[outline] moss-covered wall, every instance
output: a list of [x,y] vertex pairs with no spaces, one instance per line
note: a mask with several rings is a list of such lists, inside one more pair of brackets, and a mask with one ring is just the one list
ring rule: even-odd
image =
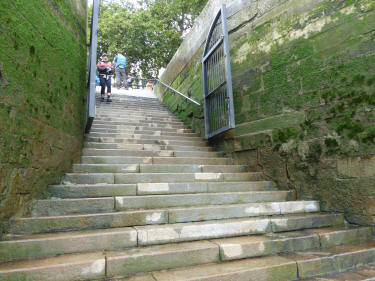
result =
[[[262,170],[267,177],[276,181],[283,188],[295,189],[299,198],[310,198],[319,199],[325,209],[345,212],[348,221],[365,224],[375,224],[375,2],[371,0],[281,0],[277,1],[253,0],[229,17],[231,57],[235,110],[236,129],[211,140],[217,147],[231,153],[238,163],[248,163],[253,170]],[[179,72],[174,75],[173,86],[202,102],[201,58],[203,46],[201,46]],[[158,94],[180,118],[199,132],[203,132],[203,111],[159,87]],[[169,78],[174,69],[167,69],[169,73]]]
[[5,0],[0,2],[0,171],[0,234],[6,230],[8,218],[24,211],[32,199],[42,195],[48,184],[57,183],[62,173],[70,169],[72,160],[78,158],[82,144],[85,109],[86,49],[87,0]]

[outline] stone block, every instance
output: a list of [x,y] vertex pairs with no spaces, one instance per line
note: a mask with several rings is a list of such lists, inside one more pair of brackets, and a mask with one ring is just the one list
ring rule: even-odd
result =
[[352,158],[346,158],[338,159],[337,162],[337,172],[341,175],[348,177],[360,177],[361,173],[361,158],[359,157],[354,157]]
[[374,177],[375,175],[375,156],[373,155],[367,158],[362,158],[361,161],[361,171],[362,169],[361,176],[364,177]]
[[219,259],[218,250],[218,246],[209,242],[204,241],[202,242],[194,242],[175,244],[171,244],[132,249],[122,252],[111,252],[107,253],[107,276],[126,276],[133,275],[137,273],[142,273],[180,267],[189,266],[200,264],[217,262]]
[[239,136],[247,134],[254,133],[261,131],[291,127],[298,125],[304,121],[305,117],[304,112],[291,112],[287,113],[251,122],[240,124],[236,126],[235,132],[236,136]]
[[265,233],[270,231],[269,218],[255,218],[253,219],[225,220],[218,222],[213,221],[196,223],[190,223],[170,225],[153,226],[141,227],[143,226],[136,227],[138,234],[138,241],[139,245],[148,245],[197,240],[226,237]]
[[333,258],[330,256],[326,257],[322,257],[297,261],[297,264],[299,276],[301,278],[311,277],[325,275],[333,273],[338,272],[339,269]]

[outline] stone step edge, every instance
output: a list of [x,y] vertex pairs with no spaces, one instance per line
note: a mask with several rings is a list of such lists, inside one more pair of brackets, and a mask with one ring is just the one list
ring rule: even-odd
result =
[[[15,234],[36,234],[85,230],[90,230],[103,228],[136,227],[138,234],[138,241],[143,245],[162,244],[166,243],[230,237],[273,232],[279,232],[295,230],[306,228],[333,226],[342,226],[345,222],[342,214],[307,213],[286,215],[250,217],[233,219],[211,220],[197,222],[173,223],[167,223],[168,218],[164,210],[154,211],[117,212],[117,214],[124,215],[129,219],[135,218],[140,222],[131,223],[125,222],[123,217],[118,218],[113,222],[109,223],[102,219],[111,214],[70,215],[51,217],[29,218],[15,218],[10,221],[10,233]],[[178,235],[176,231],[182,231],[182,229],[198,229],[200,232],[200,236]],[[221,229],[216,233],[207,230],[207,228],[217,227],[218,222],[221,225],[231,225],[232,229]],[[148,233],[158,233],[159,236],[148,237]],[[168,235],[162,238],[158,237],[163,233]],[[59,220],[63,223],[63,227],[59,225]],[[82,225],[77,226],[76,222],[81,222]],[[66,222],[70,220],[74,221],[69,224]],[[292,225],[286,225],[289,221]],[[168,240],[162,240],[167,236]],[[86,225],[89,221],[90,225]]]
[[[208,193],[232,192],[247,191],[243,189],[236,190],[232,185],[248,185],[249,189],[248,191],[258,191],[279,190],[273,181],[250,181],[248,182],[230,182],[231,186],[226,189],[219,187],[224,183],[216,182],[198,182],[170,183],[149,183],[127,184],[93,184],[51,185],[48,187],[48,191],[51,197],[59,198],[91,198],[96,197],[94,191],[98,189],[103,193],[98,197],[128,196],[126,195],[152,195],[175,194],[185,194]],[[94,193],[90,194],[83,194],[80,196],[75,197],[73,193],[79,193],[81,189],[83,191],[91,189]],[[113,189],[118,189],[115,194],[108,194],[102,189],[107,189],[113,193]],[[65,197],[61,193],[72,194],[69,196],[65,195]],[[177,190],[179,186],[182,190]],[[66,188],[66,192],[62,191]]]
[[[222,204],[218,203],[209,205],[209,204],[182,206],[166,206],[150,208],[129,208],[121,207],[121,202],[128,200],[132,198],[158,199],[158,197],[162,198],[166,195],[142,195],[140,196],[126,196],[104,197],[106,199],[113,201],[113,209],[105,211],[94,210],[91,212],[82,212],[66,214],[45,216],[41,215],[34,215],[30,217],[22,217],[25,218],[41,219],[56,218],[79,217],[99,215],[119,215],[134,212],[141,210],[145,211],[156,212],[161,211],[165,212],[168,219],[165,223],[169,224],[178,222],[171,221],[172,219],[172,215],[177,212],[187,212],[199,209],[203,212],[208,211],[213,208],[245,208],[253,212],[243,216],[233,217],[224,217],[213,219],[203,219],[200,221],[206,221],[226,219],[249,218],[267,216],[296,214],[315,213],[320,211],[320,206],[319,201],[298,201],[294,200],[274,201],[267,201],[265,200],[253,202],[227,203]],[[59,202],[64,203],[64,201],[75,201],[79,202],[87,198],[78,198],[76,199],[49,199],[37,200],[43,202]],[[265,210],[262,212],[258,211],[264,206],[261,205],[267,205]],[[291,196],[291,193],[283,192],[287,197]],[[292,205],[295,209],[290,209],[288,205]],[[180,198],[185,196],[187,194],[181,194]],[[88,198],[91,201],[98,198]],[[190,222],[197,222],[197,220],[193,220]],[[274,193],[279,191],[270,191]],[[240,191],[241,195],[245,193]],[[248,194],[254,192],[246,192]],[[194,195],[199,196],[199,193]],[[299,209],[296,208],[299,204]],[[35,209],[34,212],[38,213]],[[171,197],[175,197],[173,194]]]
[[[341,281],[345,280],[356,281],[375,281],[375,263],[371,264],[369,264],[354,268],[344,272],[331,274],[318,277],[310,279],[303,279],[306,281],[325,281],[323,280],[330,281]],[[150,280],[154,281],[153,279]]]
[[[375,259],[375,246],[372,242],[367,249],[360,246],[351,249],[346,245],[323,249],[331,251],[328,255],[320,257],[309,257],[303,258],[300,256],[293,257],[293,255],[278,255],[271,257],[266,257],[254,258],[218,263],[213,263],[204,265],[200,265],[163,271],[154,271],[149,274],[155,281],[208,280],[212,281],[217,280],[246,280],[250,276],[267,276],[266,279],[258,279],[261,280],[305,280],[305,278],[317,277],[322,276],[327,273],[336,273],[343,272],[365,265],[373,264]],[[191,276],[188,271],[192,272]],[[334,252],[338,249],[338,253]]]
[[[181,150],[175,149],[172,150],[174,151],[180,152],[191,151],[196,152],[201,150],[184,150],[182,149],[185,148],[190,148],[188,149],[197,148],[203,148],[208,150],[203,152],[217,152],[212,150],[211,151],[212,147],[206,146],[183,145],[167,144],[155,144],[157,143],[151,144],[133,143],[115,142],[111,143],[92,141],[84,141],[84,147],[82,148],[89,149],[110,149],[108,148],[100,148],[88,147],[87,145],[110,145],[117,145],[124,146],[124,145],[141,147],[143,148],[138,149],[125,149],[127,150],[137,150],[152,151],[156,151],[152,146],[167,147],[176,147],[183,150]],[[158,149],[157,151],[171,151],[171,150],[160,150]],[[109,148],[112,149],[124,149],[126,148]]]
[[[197,240],[200,241],[209,241],[215,245],[218,249],[217,256],[223,261],[276,254],[283,252],[307,250],[306,246],[316,248],[329,248],[329,247],[349,244],[362,243],[374,239],[370,227],[360,227],[356,226],[351,228],[334,228],[330,227],[317,228],[301,231],[300,230],[287,232],[287,238],[285,234],[277,233],[274,237],[266,235],[258,235],[242,236],[238,239],[253,239],[253,241],[232,241],[237,239],[232,237],[228,238]],[[73,250],[67,251],[56,250],[41,255],[39,250],[36,252],[37,256],[27,251],[27,257],[22,257],[15,255],[11,257],[8,256],[6,262],[10,261],[31,259],[35,257],[40,258],[47,257],[53,255],[77,253],[84,253],[75,250],[80,239],[103,239],[99,237],[108,237],[113,236],[113,240],[121,238],[123,242],[126,237],[126,243],[122,242],[112,247],[112,244],[106,246],[92,240],[91,244],[100,245],[94,249],[90,244],[90,249],[84,249],[84,251],[126,251],[130,249],[152,249],[156,245],[148,246],[139,245],[137,237],[138,233],[136,227],[125,227],[102,230],[80,231],[44,234],[24,235],[8,235],[6,240],[0,242],[0,255],[1,253],[1,248],[8,245],[15,247],[20,247],[24,244],[42,243],[46,243],[66,241],[74,245]],[[314,245],[296,245],[282,246],[286,243],[293,243],[297,240],[305,239],[313,237]],[[250,242],[253,253],[249,254],[243,253],[242,248],[246,246]],[[273,251],[269,252],[270,247],[269,243],[276,243],[278,247]],[[164,245],[183,245],[190,242],[181,242],[179,243],[161,244]],[[13,254],[17,251],[10,251],[8,246],[7,252]],[[0,256],[0,264],[5,258],[4,256]],[[355,232],[358,234],[356,239],[352,239]],[[53,247],[49,244],[48,250]],[[66,250],[66,247],[59,247]],[[265,248],[264,243],[268,243]],[[337,236],[340,239],[336,240]],[[20,253],[25,254],[25,252]]]
[[[24,267],[24,272],[30,271],[41,270],[46,267],[53,267],[57,269],[60,267],[65,267],[70,265],[85,264],[88,256],[95,256],[96,262],[102,254],[104,261],[104,270],[102,259],[101,259],[101,270],[97,270],[103,278],[103,272],[106,277],[124,276],[123,274],[119,274],[118,269],[116,270],[116,263],[121,263],[121,253],[103,252],[93,252],[89,254],[85,253],[81,254],[69,254],[54,258],[41,259],[31,262],[28,268]],[[315,264],[317,262],[329,259],[337,263],[336,259],[345,259],[345,257],[358,256],[362,254],[365,255],[365,259],[360,257],[356,259],[350,264],[347,263],[343,270],[348,270],[357,266],[358,265],[368,264],[368,256],[375,257],[375,245],[372,244],[370,248],[366,249],[357,249],[351,252],[349,250],[351,249],[344,250],[346,245],[341,247],[344,251],[337,254],[331,254],[322,258],[318,258],[310,257],[303,260],[291,257],[291,262],[295,264],[296,268],[296,277],[311,277],[311,273],[307,272],[304,276],[300,276],[300,272],[299,267],[309,263]],[[217,253],[219,249],[218,245],[209,241],[200,241],[198,242],[191,242],[179,243],[179,250],[185,256],[189,250],[183,250],[185,245],[193,246],[197,245],[199,250],[199,246],[200,244],[203,251],[204,242],[208,245],[204,248],[211,248],[213,251],[209,258],[202,263],[192,262],[175,267],[159,268],[155,270],[171,269],[175,272],[182,270],[186,270],[184,266],[192,266],[193,271],[195,266],[199,267],[206,264],[217,263],[216,265],[212,264],[212,266],[231,265],[237,261],[222,261]],[[14,266],[9,270],[10,264],[3,266],[0,265],[0,276],[9,273],[17,271],[17,263],[22,266],[22,262],[17,261],[10,263]],[[149,248],[159,248],[159,255],[152,254],[154,258],[162,255],[170,254],[169,245],[164,245],[160,246],[152,246]],[[143,273],[153,271],[152,274],[158,280],[157,274],[160,273],[150,269],[150,265],[146,265],[142,270]],[[70,262],[64,263],[64,259],[74,257],[76,261],[75,263]],[[329,250],[333,251],[341,246],[329,248],[324,248],[325,251]],[[254,261],[268,258],[266,255],[265,257],[251,258]],[[125,275],[126,276],[131,276],[138,272],[127,272]],[[18,272],[22,271],[22,267],[18,267]],[[44,261],[48,259],[51,261],[49,263]],[[112,268],[112,263],[115,264],[114,268]],[[138,257],[141,255],[137,253]],[[42,264],[48,264],[43,266]],[[58,262],[53,262],[54,260]]]
[[105,163],[101,164],[97,163],[79,163],[73,165],[72,169],[73,173],[118,173],[141,173],[139,174],[148,173],[219,173],[236,173],[247,172],[248,166],[244,165],[218,164],[217,165],[213,164],[162,164],[144,163],[140,164],[138,163],[130,164],[124,163],[126,164],[112,163],[111,164]]

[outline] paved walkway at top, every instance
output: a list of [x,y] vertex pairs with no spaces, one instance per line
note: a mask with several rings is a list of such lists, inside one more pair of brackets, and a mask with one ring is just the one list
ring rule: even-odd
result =
[[[116,98],[116,96],[120,96],[118,97],[125,96],[132,96],[150,98],[156,98],[156,97],[152,90],[148,89],[149,88],[141,89],[130,89],[126,90],[122,88],[120,89],[115,88],[117,87],[112,87],[112,90],[113,98]],[[97,94],[101,93],[100,92],[100,86],[97,86],[96,89]]]

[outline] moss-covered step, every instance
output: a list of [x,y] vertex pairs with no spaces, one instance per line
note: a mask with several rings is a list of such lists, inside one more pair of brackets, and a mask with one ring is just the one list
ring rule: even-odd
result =
[[135,229],[130,227],[122,228],[100,229],[96,230],[69,232],[41,234],[37,234],[25,236],[9,236],[7,241],[0,241],[0,263],[4,262],[8,262],[16,260],[37,259],[65,254],[91,252],[105,250],[119,250],[137,246],[137,233]]
[[168,223],[167,210],[154,210],[137,210],[120,212],[106,213],[87,214],[41,217],[37,217],[17,218],[10,220],[10,232],[16,234],[33,234],[42,233],[63,231],[86,230],[104,228],[114,228],[138,225],[157,224]]
[[290,258],[296,260],[300,279],[303,278],[313,277],[346,271],[354,268],[375,262],[375,240],[358,245],[345,245],[313,251],[306,253],[302,253],[294,255],[290,255]]
[[105,272],[106,264],[105,257],[102,253],[95,252],[97,253],[64,255],[41,260],[37,260],[9,263],[0,265],[0,280],[5,281],[13,281],[17,280],[27,281],[48,280],[61,281],[84,280],[93,280],[105,277]]
[[177,194],[167,195],[119,196],[115,197],[116,210],[136,209],[138,208],[143,209],[162,208],[178,206],[181,207],[186,206],[209,205],[239,204],[244,203],[283,201],[293,198],[293,193],[288,191],[251,191],[249,192],[238,192],[216,193]]
[[[307,228],[314,228],[334,226],[343,226],[344,220],[342,215],[332,214],[325,214],[317,213],[315,214],[292,215],[269,217],[263,217],[240,219],[232,219],[216,221],[210,221],[190,223],[181,223],[165,225],[143,226],[135,226],[138,232],[138,241],[139,245],[149,245],[198,240],[239,236],[254,234],[260,234],[283,231],[300,230]],[[277,220],[283,220],[285,227],[281,230],[274,227]]]
[[227,158],[219,157],[216,158],[212,157],[206,157],[202,156],[198,157],[173,157],[173,152],[171,152],[172,155],[168,157],[155,157],[151,156],[147,157],[121,156],[81,156],[81,164],[165,164],[173,164],[180,165],[185,164],[208,165],[225,165],[231,163],[231,159]]
[[120,196],[137,195],[137,184],[75,184],[66,184],[64,185],[52,185],[48,187],[48,191],[51,197],[64,198],[82,198],[103,197]]

